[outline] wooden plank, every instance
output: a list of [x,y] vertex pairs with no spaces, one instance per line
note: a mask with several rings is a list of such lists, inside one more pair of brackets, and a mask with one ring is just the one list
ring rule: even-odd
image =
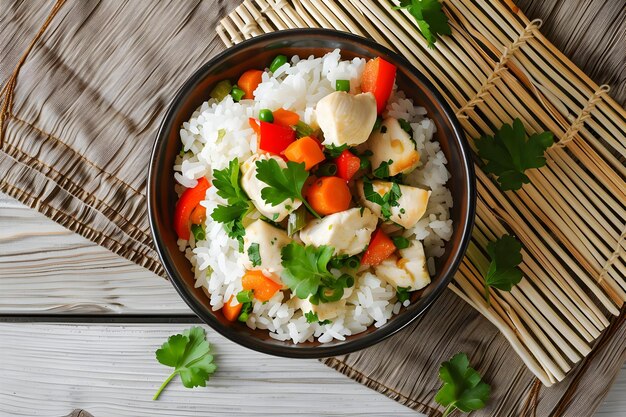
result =
[[0,323],[0,415],[51,416],[68,415],[73,409],[82,408],[96,416],[163,416],[232,415],[313,416],[328,415],[357,416],[420,416],[413,411],[352,381],[315,360],[299,360],[271,357],[240,347],[207,329],[215,353],[218,371],[205,388],[185,389],[178,379],[174,379],[158,401],[151,401],[153,394],[169,373],[168,369],[155,361],[154,352],[169,336],[189,327],[185,325],[115,325],[111,326],[20,324]]
[[110,313],[140,314],[145,313],[174,314],[191,314],[190,310],[180,298],[169,282],[66,229],[42,215],[1,193],[0,195],[0,314],[15,313],[73,313],[77,314]]

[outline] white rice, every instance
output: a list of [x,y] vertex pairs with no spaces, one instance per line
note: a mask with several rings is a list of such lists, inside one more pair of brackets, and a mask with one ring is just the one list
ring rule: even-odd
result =
[[[340,51],[336,50],[320,58],[310,57],[306,59],[292,58],[291,65],[285,65],[273,74],[266,72],[255,94],[256,100],[245,100],[235,103],[229,95],[219,103],[212,99],[204,103],[181,128],[180,135],[185,154],[176,158],[175,179],[183,187],[176,187],[179,193],[186,187],[193,187],[202,176],[211,177],[213,169],[224,169],[233,158],[243,161],[256,152],[256,137],[248,122],[249,117],[256,117],[262,108],[274,110],[282,107],[297,112],[305,123],[316,124],[314,108],[318,100],[334,91],[335,80],[349,78],[352,93],[360,92],[360,80],[366,61],[360,58],[341,62]],[[300,310],[295,309],[280,290],[266,303],[253,301],[253,309],[246,324],[251,328],[268,329],[271,337],[278,340],[290,340],[294,343],[317,339],[321,343],[344,339],[349,335],[365,331],[372,324],[377,327],[383,326],[392,315],[396,314],[410,302],[397,302],[395,289],[368,271],[356,275],[354,291],[346,291],[347,306],[330,324],[308,323]],[[389,100],[385,115],[410,121],[422,165],[404,178],[406,183],[430,189],[432,193],[424,217],[411,229],[403,234],[423,241],[430,275],[435,273],[435,258],[444,254],[444,243],[452,236],[452,221],[449,214],[453,203],[451,193],[445,186],[450,176],[446,166],[447,162],[438,142],[432,139],[436,129],[432,120],[427,118],[425,109],[416,106],[400,92],[396,91]],[[193,266],[197,287],[203,287],[210,296],[210,304],[214,311],[223,307],[224,302],[241,290],[241,278],[245,271],[239,259],[238,242],[228,237],[221,224],[206,216],[206,240],[195,242],[192,236],[190,241],[179,240],[179,246]],[[226,203],[216,194],[216,188],[210,187],[202,203],[210,214],[218,204]]]

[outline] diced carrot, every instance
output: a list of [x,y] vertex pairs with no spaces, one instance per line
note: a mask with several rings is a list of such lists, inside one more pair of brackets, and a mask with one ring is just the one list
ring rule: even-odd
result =
[[244,99],[254,99],[254,92],[262,80],[263,71],[257,70],[248,70],[241,75],[237,83],[238,86],[245,92]]
[[377,228],[372,237],[368,247],[361,259],[361,264],[374,266],[379,264],[393,254],[396,249],[396,247],[391,239],[384,233],[380,227]]
[[242,279],[242,285],[244,290],[252,290],[255,298],[262,302],[268,301],[278,291],[282,288],[281,285],[266,276],[259,270],[249,270],[244,275]]
[[290,126],[294,126],[298,123],[300,119],[298,114],[292,111],[280,108],[280,109],[274,111],[273,116],[274,120],[273,123],[288,127]]
[[206,209],[203,205],[198,205],[192,212],[190,218],[191,223],[194,224],[198,225],[203,223],[206,219]]
[[332,176],[318,178],[307,190],[306,193],[306,198],[311,206],[318,214],[327,215],[343,211],[349,208],[351,200],[351,193],[346,181],[338,177]]
[[228,321],[236,321],[240,313],[242,308],[242,304],[240,303],[237,304],[233,306],[232,307],[231,303],[234,297],[235,296],[231,296],[229,300],[224,305],[222,308],[222,311],[225,317]]
[[305,162],[305,169],[309,170],[319,163],[325,160],[325,156],[319,146],[319,144],[315,139],[308,137],[303,137],[293,142],[285,149],[284,154],[288,160],[299,163]]

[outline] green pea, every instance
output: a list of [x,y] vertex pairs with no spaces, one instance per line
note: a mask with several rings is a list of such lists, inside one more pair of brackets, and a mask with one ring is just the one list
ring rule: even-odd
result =
[[273,114],[271,110],[267,109],[261,109],[259,113],[259,120],[270,123],[272,123],[274,120]]
[[231,90],[230,93],[230,94],[235,102],[239,102],[244,96],[245,95],[245,91],[244,91],[236,85],[234,85]]
[[271,72],[275,72],[282,66],[286,63],[287,63],[287,57],[284,55],[277,55],[271,63],[269,68]]

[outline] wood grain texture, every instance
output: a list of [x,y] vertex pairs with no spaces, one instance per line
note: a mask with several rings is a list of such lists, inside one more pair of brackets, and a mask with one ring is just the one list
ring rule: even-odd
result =
[[56,417],[66,415],[76,408],[84,409],[95,417],[176,416],[220,415],[242,416],[332,416],[420,416],[413,411],[354,382],[314,360],[299,360],[271,357],[240,347],[207,329],[219,369],[206,388],[185,389],[178,379],[174,379],[156,402],[150,398],[169,373],[168,368],[157,363],[153,353],[170,335],[184,330],[185,325],[119,325],[115,326],[18,324],[2,323],[0,327],[0,370],[0,416],[33,416]]
[[[6,378],[0,378],[0,416],[29,415],[57,416],[69,414],[75,408],[85,409],[96,416],[166,415],[189,416],[201,414],[218,415],[227,412],[230,401],[249,404],[248,409],[234,407],[242,415],[260,415],[267,413],[290,415],[295,408],[306,415],[417,415],[412,411],[357,384],[315,361],[296,361],[266,356],[237,346],[211,331],[209,336],[220,356],[220,365],[226,366],[211,383],[207,395],[175,385],[157,405],[148,399],[167,371],[153,360],[152,351],[169,336],[189,325],[126,325],[4,324],[0,326],[0,371]],[[0,314],[11,312],[19,300],[22,313],[43,313],[58,303],[67,303],[67,308],[57,307],[56,312],[70,311],[79,281],[88,282],[95,292],[87,299],[88,310],[113,313],[135,313],[139,304],[145,313],[186,312],[186,308],[169,284],[154,278],[151,274],[77,235],[70,233],[42,215],[5,196],[0,194]],[[626,369],[623,370],[598,412],[596,417],[617,417],[626,414]],[[99,295],[98,287],[107,288],[107,293],[116,295],[121,304],[112,310],[110,300]],[[12,233],[9,244],[3,231],[9,230],[17,220],[20,224],[20,233]],[[18,259],[25,256],[38,257],[37,267]],[[63,383],[48,387],[50,381],[58,381],[57,374],[63,374]],[[43,295],[53,291],[57,300],[52,303]],[[251,370],[255,362],[262,365],[262,373]],[[320,405],[331,396],[332,402],[325,410]],[[133,285],[124,285],[129,276]],[[240,378],[245,381],[238,392]],[[416,387],[416,389],[433,389],[437,387]],[[339,403],[338,395],[346,402]]]
[[607,84],[612,88],[610,93],[622,106],[626,106],[626,0],[577,0],[557,1],[535,0],[516,0],[515,2],[530,19],[540,18],[544,21],[541,30],[557,47],[598,84]]

